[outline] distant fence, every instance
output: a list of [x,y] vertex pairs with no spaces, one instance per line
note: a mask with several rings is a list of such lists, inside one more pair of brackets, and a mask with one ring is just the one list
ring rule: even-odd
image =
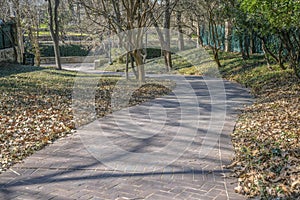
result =
[[0,25],[0,51],[1,49],[12,48],[14,45],[14,33],[13,24],[9,23],[11,24],[4,24]]
[[[248,43],[250,42],[249,39],[250,40],[249,36],[245,38],[243,35],[241,36],[234,27],[233,27],[228,39],[230,40],[231,51],[236,52],[240,52],[242,51],[241,47],[244,49],[248,48],[246,47],[244,42],[242,42],[242,47],[240,42],[244,40],[248,40]],[[200,35],[202,39],[205,46],[209,45],[213,45],[213,41],[212,41],[210,32],[207,29],[207,27],[203,26],[201,28],[201,33]],[[218,39],[220,42],[220,46],[223,51],[225,48],[225,26],[218,26],[217,29]],[[257,36],[253,36],[253,41],[254,45],[253,49],[258,53],[263,53],[262,46],[260,39]],[[268,41],[274,41],[277,39],[274,37],[270,38],[268,38]]]

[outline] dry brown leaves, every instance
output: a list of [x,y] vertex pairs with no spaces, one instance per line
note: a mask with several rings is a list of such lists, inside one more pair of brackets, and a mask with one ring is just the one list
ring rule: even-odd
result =
[[266,85],[261,89],[256,103],[246,109],[240,118],[232,135],[236,154],[234,163],[230,166],[234,169],[235,174],[239,179],[239,185],[235,191],[252,197],[257,196],[261,199],[295,199],[300,198],[300,86],[299,81],[294,78],[290,78],[284,83],[275,83]]
[[[61,71],[50,69],[35,68],[30,70],[17,66],[12,66],[9,68],[0,68],[0,159],[0,173],[10,167],[14,164],[21,161],[26,157],[36,151],[51,143],[56,139],[72,133],[75,127],[72,108],[72,91],[76,74],[75,72]],[[117,81],[117,78],[101,78],[99,86],[96,93],[96,103],[97,116],[101,117],[110,112],[111,96],[111,92],[114,88]],[[134,105],[142,102],[170,92],[171,91],[167,88],[152,84],[148,84],[135,92],[131,105]]]

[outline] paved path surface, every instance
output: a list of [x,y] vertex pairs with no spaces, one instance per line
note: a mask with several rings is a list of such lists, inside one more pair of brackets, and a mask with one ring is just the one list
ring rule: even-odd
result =
[[[119,199],[201,199],[205,200],[214,199],[246,199],[234,192],[238,180],[231,178],[226,178],[229,174],[228,170],[222,168],[222,166],[230,163],[233,153],[230,135],[234,127],[236,118],[240,108],[245,104],[251,103],[251,98],[247,91],[236,84],[224,82],[226,89],[226,119],[220,133],[212,132],[218,130],[218,124],[211,122],[222,116],[223,111],[218,110],[218,106],[213,109],[206,82],[199,77],[189,77],[188,80],[196,94],[197,108],[188,102],[193,98],[187,95],[183,102],[190,112],[184,113],[187,117],[187,121],[182,121],[178,116],[184,112],[181,105],[175,100],[175,95],[170,95],[129,109],[122,110],[79,129],[75,134],[67,138],[60,139],[53,144],[27,158],[23,163],[15,165],[12,169],[0,175],[0,199]],[[129,118],[144,128],[144,132],[137,132],[130,130],[131,124]],[[191,116],[193,109],[199,110],[200,116]],[[149,120],[153,123],[158,126],[149,126]],[[200,156],[201,150],[205,150],[204,155]],[[126,131],[132,133],[127,135]],[[190,134],[189,130],[195,134]]]

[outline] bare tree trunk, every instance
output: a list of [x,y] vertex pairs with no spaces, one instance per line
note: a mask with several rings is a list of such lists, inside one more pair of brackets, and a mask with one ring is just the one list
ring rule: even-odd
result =
[[201,22],[199,17],[197,17],[197,47],[200,48],[200,46],[203,47],[203,40],[201,36]]
[[37,25],[36,36],[34,43],[35,51],[35,55],[36,65],[39,66],[40,66],[41,62],[41,53],[39,43],[39,39],[38,41],[39,35],[39,28]]
[[242,58],[245,59],[246,59],[247,55],[246,57],[245,50],[243,45],[243,41],[244,37],[240,35],[239,38],[239,43],[240,51],[242,55]]
[[249,50],[249,46],[250,46],[248,38],[248,34],[245,34],[243,39],[244,43],[245,52],[246,54],[246,58],[249,59],[250,57]]
[[18,1],[13,1],[14,6],[16,11],[16,16],[15,23],[16,21],[17,38],[18,43],[17,44],[17,62],[19,63],[23,63],[23,57],[25,52],[24,41],[23,37],[24,37],[22,30],[21,18],[21,14],[19,6],[20,6],[20,2]]
[[38,27],[37,25],[34,31],[31,25],[29,25],[28,29],[28,33],[29,37],[33,44],[34,51],[35,57],[35,64],[36,66],[40,66],[41,62],[41,55],[39,43],[38,39],[39,33]]
[[11,33],[11,37],[9,37],[11,44],[13,44],[12,47],[13,45],[14,57],[14,62],[17,63],[18,61],[18,52],[17,48],[15,44],[18,44],[17,34],[17,30],[15,20],[14,23],[13,22],[11,29],[12,27]]
[[215,22],[213,18],[212,12],[210,12],[209,28],[211,35],[213,43],[215,43],[211,47],[213,51],[214,59],[220,69],[222,67],[219,59],[219,48],[218,35],[216,26]]
[[165,56],[164,54],[165,58],[165,63],[167,63],[167,70],[170,71],[172,70],[172,59],[171,52],[169,51],[165,51]]
[[231,38],[232,32],[232,27],[231,22],[227,21],[225,23],[225,51],[227,52],[231,52],[232,48],[231,44],[232,40]]
[[184,41],[183,34],[182,19],[182,13],[181,11],[177,11],[176,16],[177,25],[178,31],[178,47],[179,51],[183,51],[184,49]]
[[141,50],[139,49],[135,50],[134,50],[133,54],[138,71],[138,79],[140,83],[146,82],[145,81],[145,73],[143,60]]
[[172,60],[170,46],[171,41],[170,34],[170,22],[171,18],[170,5],[170,0],[165,0],[166,4],[165,5],[164,21],[165,41],[164,55],[165,59],[165,63],[167,71],[171,71],[172,67]]
[[132,53],[128,53],[130,54],[130,58],[131,66],[133,72],[137,80],[138,80],[138,75],[135,69],[134,61],[134,57],[133,57]]
[[126,56],[126,66],[125,70],[126,80],[129,80],[129,58],[130,54],[129,56],[130,53],[127,53]]
[[54,0],[54,9],[53,11],[52,4],[51,0],[47,0],[48,2],[48,9],[49,19],[50,31],[54,46],[54,51],[55,55],[56,65],[57,69],[61,70],[62,69],[60,56],[59,43],[59,30],[58,13],[58,9],[60,2],[60,0]]
[[250,37],[250,53],[252,56],[255,52],[256,54],[255,40],[254,41],[255,37],[255,34],[253,30]]

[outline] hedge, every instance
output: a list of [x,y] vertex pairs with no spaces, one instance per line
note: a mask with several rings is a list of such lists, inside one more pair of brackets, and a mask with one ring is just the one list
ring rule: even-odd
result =
[[[62,57],[77,56],[88,56],[89,52],[89,48],[85,46],[79,45],[75,45],[71,44],[73,45],[62,45],[58,48],[60,48],[60,54]],[[41,45],[41,56],[44,57],[53,57],[55,56],[54,52],[54,48],[53,45]]]

